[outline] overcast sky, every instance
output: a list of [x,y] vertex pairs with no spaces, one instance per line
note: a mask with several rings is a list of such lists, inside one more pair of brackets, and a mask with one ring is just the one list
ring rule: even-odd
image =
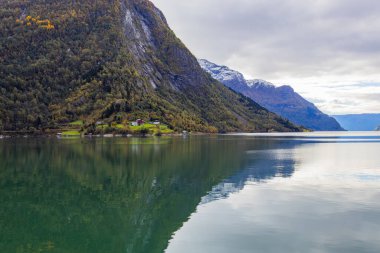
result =
[[243,73],[248,78],[264,79],[278,85],[288,84],[305,97],[316,104],[323,111],[330,114],[363,113],[380,113],[380,1],[376,0],[152,0],[163,11],[171,27],[179,37],[198,58],[204,58],[219,64],[228,66]]

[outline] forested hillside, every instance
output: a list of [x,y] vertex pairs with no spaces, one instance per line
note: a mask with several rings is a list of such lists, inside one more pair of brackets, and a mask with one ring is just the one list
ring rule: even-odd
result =
[[197,61],[170,29],[162,13],[147,0],[69,0],[65,1],[53,0],[11,0],[0,2],[0,130],[32,131],[57,128],[76,120],[83,120],[86,128],[100,120],[107,122],[121,121],[125,122],[140,118],[147,120],[160,120],[175,130],[185,130],[211,132],[240,131],[299,131],[298,127],[269,112],[251,100],[228,89],[213,79],[202,70]]

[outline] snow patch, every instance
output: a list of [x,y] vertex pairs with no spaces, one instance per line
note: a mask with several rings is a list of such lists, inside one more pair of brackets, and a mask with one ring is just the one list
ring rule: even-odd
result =
[[249,87],[262,88],[275,88],[275,85],[267,81],[259,79],[255,79],[253,80],[247,80],[247,84]]
[[218,65],[203,59],[199,59],[201,60],[198,60],[201,67],[207,72],[215,79],[225,84],[233,82],[234,83],[238,83],[244,85],[246,85],[251,88],[256,89],[264,88],[271,89],[276,88],[277,87],[273,84],[267,81],[259,79],[247,80],[246,81],[244,77],[241,73],[231,69],[225,66]]
[[244,76],[240,73],[236,71],[232,70],[225,66],[223,66],[217,65],[206,60],[200,59],[198,61],[201,67],[207,72],[215,79],[221,82],[230,81],[235,80],[241,82],[245,82]]

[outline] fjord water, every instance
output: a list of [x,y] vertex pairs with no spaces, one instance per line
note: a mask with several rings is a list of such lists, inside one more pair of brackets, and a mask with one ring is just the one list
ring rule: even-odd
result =
[[172,137],[137,139],[133,138],[95,139],[16,138],[0,140],[0,252],[68,252],[72,253],[165,252],[356,252],[380,252],[380,137],[378,133],[313,133],[288,135],[284,134]]

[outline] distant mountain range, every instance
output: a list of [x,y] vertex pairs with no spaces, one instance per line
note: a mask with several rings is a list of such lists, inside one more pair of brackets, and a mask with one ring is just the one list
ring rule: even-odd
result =
[[349,115],[337,115],[333,116],[341,125],[341,126],[350,131],[367,131],[380,130],[380,114],[351,114]]
[[206,70],[211,76],[221,82],[228,87],[252,99],[267,109],[287,119],[294,123],[316,131],[340,131],[344,130],[335,119],[323,113],[313,104],[305,99],[293,90],[293,88],[289,86],[285,86],[277,87],[266,81],[257,79],[253,80],[246,80],[242,74],[225,66],[218,65],[207,60],[202,59],[198,60],[202,68]]

